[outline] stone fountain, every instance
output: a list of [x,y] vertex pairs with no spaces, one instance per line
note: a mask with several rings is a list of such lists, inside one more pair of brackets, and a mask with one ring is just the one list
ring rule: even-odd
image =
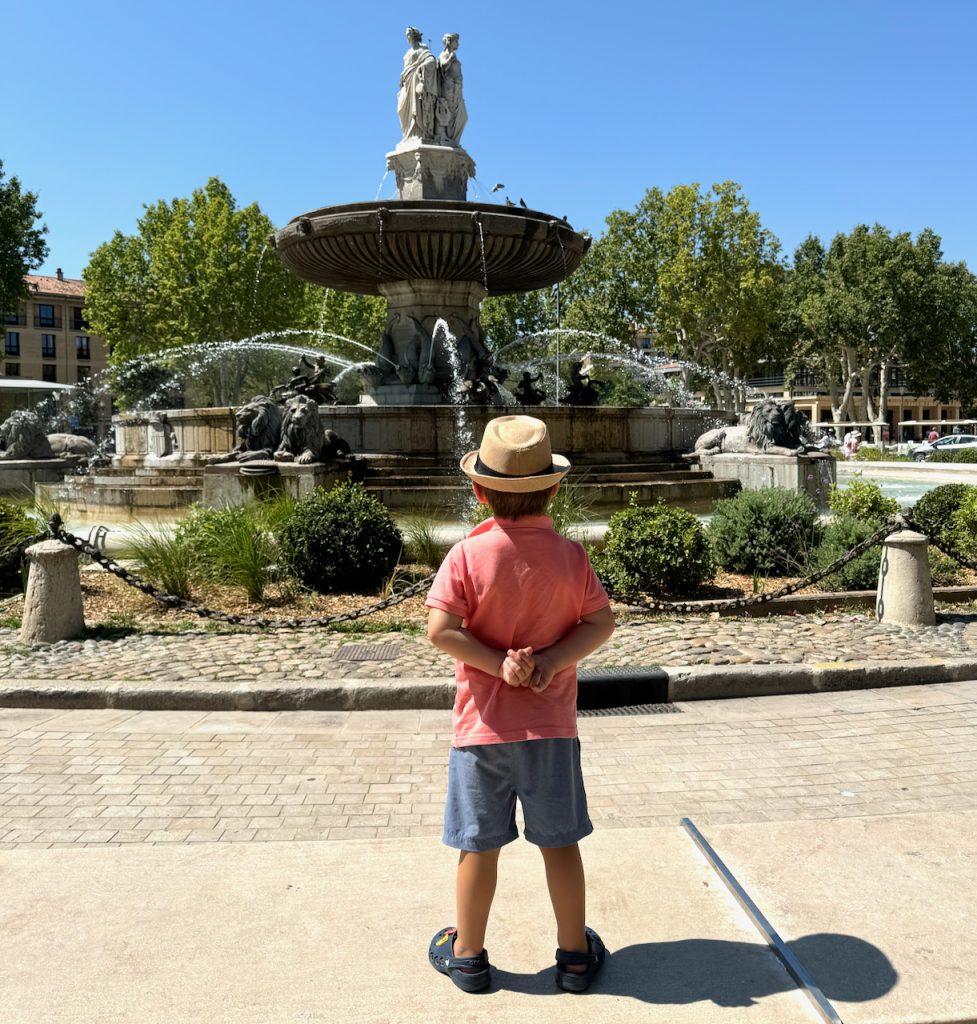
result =
[[[272,238],[282,261],[301,278],[332,289],[381,296],[387,300],[387,322],[376,364],[365,376],[367,405],[443,405],[460,375],[470,391],[480,381],[503,382],[506,368],[496,366],[484,342],[478,308],[487,296],[534,290],[557,284],[577,268],[590,243],[564,220],[520,206],[467,202],[467,187],[476,165],[459,141],[467,120],[456,34],[445,35],[441,57],[434,57],[415,28],[407,28],[408,43],[397,101],[403,139],[387,157],[387,166],[396,176],[398,199],[327,207],[297,216]],[[434,330],[439,318],[446,322],[452,338]]]
[[[318,360],[295,368],[291,382],[241,408],[193,408],[114,416],[116,452],[108,469],[36,488],[72,514],[99,517],[181,509],[193,502],[219,504],[242,499],[275,481],[297,496],[351,474],[363,477],[366,487],[391,508],[457,510],[471,491],[456,469],[460,446],[478,436],[502,399],[533,406],[547,398],[530,373],[509,382],[515,395],[500,390],[509,373],[490,354],[482,334],[478,307],[487,296],[539,289],[559,283],[578,267],[590,243],[565,221],[522,206],[467,202],[467,188],[476,166],[460,142],[467,119],[456,35],[444,36],[444,51],[436,58],[411,27],[397,98],[402,138],[386,160],[397,181],[398,199],[325,207],[294,218],[271,238],[282,261],[299,276],[327,288],[385,297],[389,312],[376,362],[364,373],[365,391],[358,405],[336,405]],[[600,508],[622,507],[633,493],[642,503],[659,499],[699,508],[735,491],[737,485],[693,470],[680,460],[708,423],[735,419],[715,410],[660,406],[633,409],[589,406],[597,391],[583,362],[571,367],[573,402],[544,409],[554,448],[571,459],[583,499]],[[313,444],[309,462],[301,459],[308,445],[287,446],[298,455],[274,465],[253,453],[278,454],[275,436],[243,445],[242,423],[258,412],[255,403],[283,401],[291,394],[305,395],[322,420],[357,458],[336,460],[333,449]]]

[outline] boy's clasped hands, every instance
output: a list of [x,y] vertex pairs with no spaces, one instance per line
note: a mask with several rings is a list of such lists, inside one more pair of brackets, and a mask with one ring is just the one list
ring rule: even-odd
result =
[[514,687],[527,687],[536,692],[541,692],[548,687],[555,673],[554,667],[550,663],[544,651],[534,655],[532,646],[520,649],[509,649],[501,665],[499,674],[505,683]]

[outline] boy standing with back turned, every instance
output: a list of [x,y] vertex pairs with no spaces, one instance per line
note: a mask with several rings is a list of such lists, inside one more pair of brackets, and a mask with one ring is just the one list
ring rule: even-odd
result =
[[556,533],[545,511],[570,466],[564,457],[552,454],[546,424],[532,417],[520,415],[495,418],[487,424],[479,451],[466,454],[460,467],[472,481],[476,499],[491,506],[494,514],[448,552],[428,597],[430,641],[455,658],[457,684],[443,842],[460,851],[456,882],[457,927],[441,929],[430,942],[429,957],[433,966],[466,992],[480,991],[490,984],[490,967],[483,941],[496,884],[500,847],[516,839],[515,801],[522,803],[526,839],[540,847],[557,926],[556,983],[564,991],[584,991],[604,962],[605,944],[585,923],[585,878],[577,842],[592,831],[582,779],[576,717],[576,663],[607,640],[615,628],[610,605],[582,547]]

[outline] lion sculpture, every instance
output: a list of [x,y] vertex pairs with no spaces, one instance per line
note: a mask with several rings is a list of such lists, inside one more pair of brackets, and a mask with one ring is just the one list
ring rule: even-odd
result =
[[817,448],[808,439],[808,419],[791,401],[777,401],[767,397],[756,404],[750,413],[745,424],[734,426],[725,426],[705,432],[695,441],[694,452],[700,455],[737,454],[759,454],[797,456]]
[[281,438],[273,458],[284,462],[293,461],[298,464],[309,464],[315,462],[331,461],[350,454],[351,450],[347,442],[331,430],[324,429],[320,418],[318,405],[306,395],[295,395],[287,403],[282,421]]
[[210,458],[207,462],[214,464],[233,462],[246,462],[259,459],[270,459],[278,446],[281,435],[282,423],[282,406],[268,396],[256,396],[249,402],[235,411],[237,444],[230,453]]
[[0,427],[0,445],[4,449],[0,456],[8,460],[53,459],[55,455],[46,433],[40,416],[33,411],[15,410]]

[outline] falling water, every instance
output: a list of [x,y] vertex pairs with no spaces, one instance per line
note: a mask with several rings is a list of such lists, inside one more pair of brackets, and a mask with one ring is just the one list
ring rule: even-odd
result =
[[380,181],[375,197],[375,201],[379,200],[384,184],[389,174],[389,167],[383,175]]

